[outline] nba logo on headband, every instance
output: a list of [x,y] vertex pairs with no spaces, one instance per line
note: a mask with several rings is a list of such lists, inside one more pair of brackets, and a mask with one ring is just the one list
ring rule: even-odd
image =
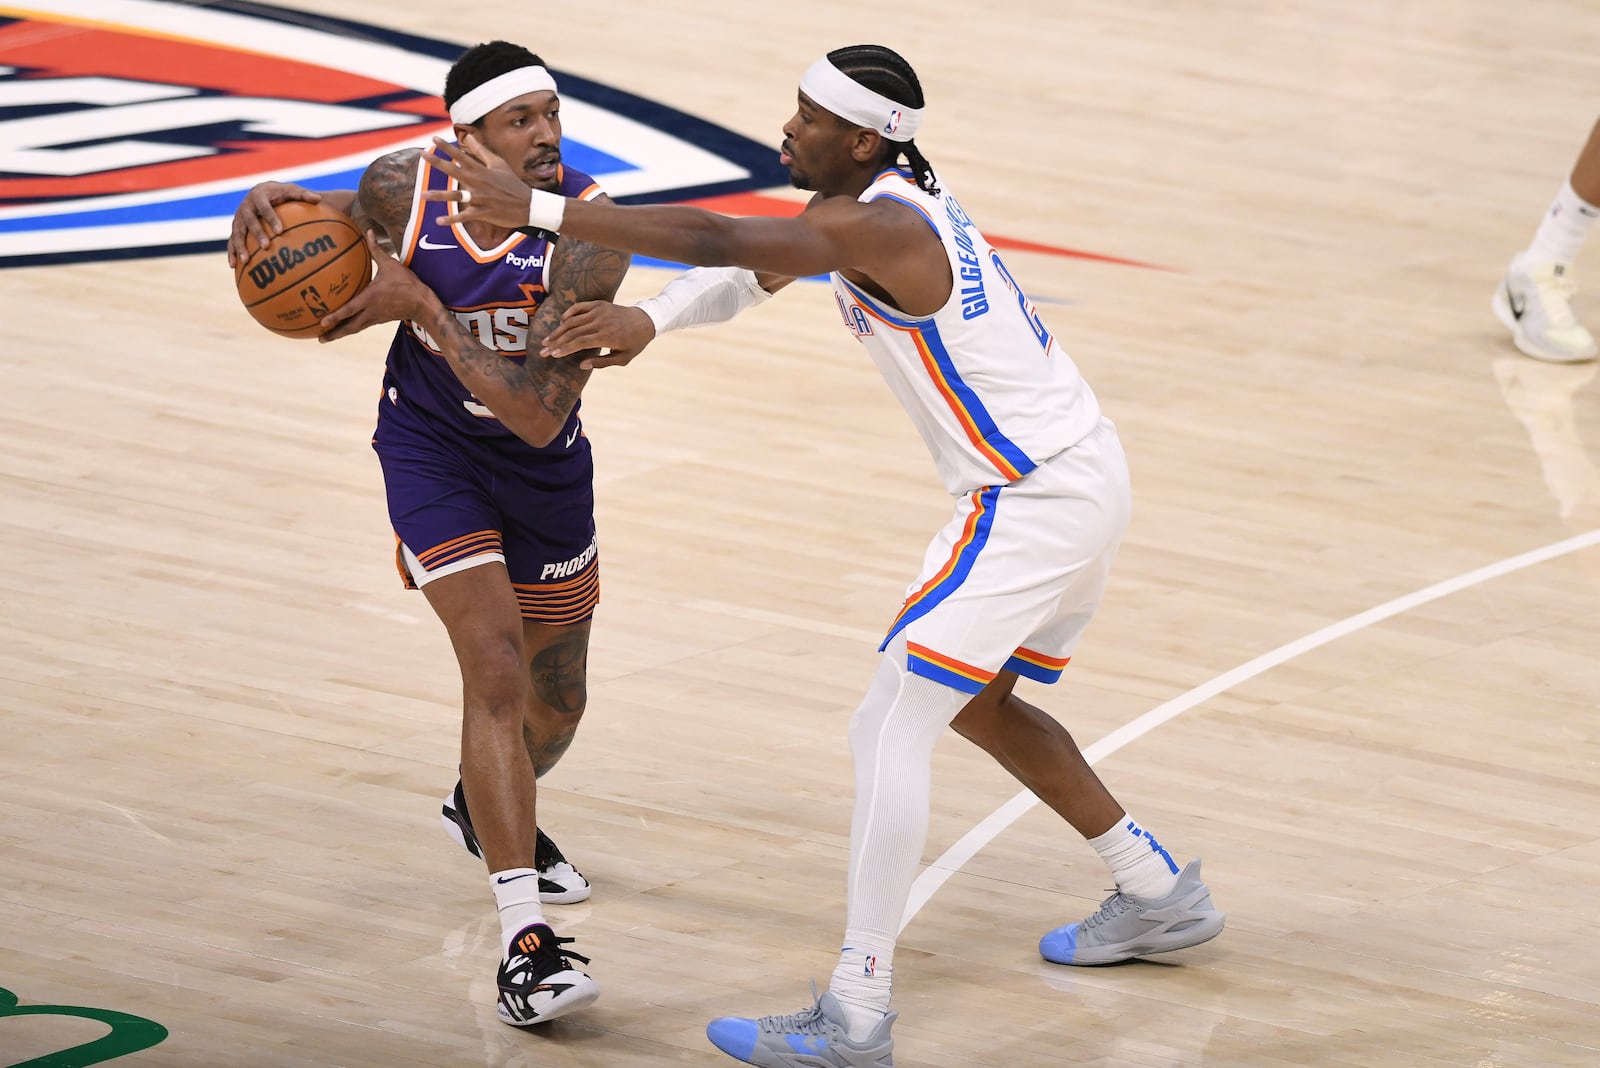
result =
[[902,115],[900,110],[897,109],[889,111],[888,120],[882,129],[885,134],[892,134],[897,131],[901,123]]

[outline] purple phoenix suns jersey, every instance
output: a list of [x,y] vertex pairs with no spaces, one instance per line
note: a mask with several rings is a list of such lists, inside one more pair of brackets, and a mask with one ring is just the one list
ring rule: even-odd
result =
[[[456,182],[421,160],[408,225],[399,247],[400,258],[482,344],[510,360],[523,361],[529,322],[546,293],[552,242],[517,231],[493,249],[480,248],[463,225],[444,225],[439,221],[454,205],[422,200],[423,190],[456,189]],[[554,458],[588,449],[579,432],[579,413],[576,405],[563,430],[549,445],[539,449],[521,442],[460,381],[430,335],[416,322],[402,322],[389,351],[384,386],[387,400],[424,411],[442,429]],[[602,192],[591,177],[564,166],[559,173],[559,194],[578,199],[590,200]]]

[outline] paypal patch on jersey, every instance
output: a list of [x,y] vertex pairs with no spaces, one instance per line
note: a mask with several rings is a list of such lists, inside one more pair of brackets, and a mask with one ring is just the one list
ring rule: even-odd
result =
[[[318,189],[353,188],[366,165],[381,155],[449,135],[450,124],[439,97],[446,72],[465,46],[315,14],[237,0],[198,5],[172,0],[23,0],[0,11],[0,266],[222,250],[235,206],[249,187],[269,177]],[[594,177],[615,200],[650,202],[745,192],[787,184],[771,148],[660,104],[557,69],[562,98],[565,163]]]

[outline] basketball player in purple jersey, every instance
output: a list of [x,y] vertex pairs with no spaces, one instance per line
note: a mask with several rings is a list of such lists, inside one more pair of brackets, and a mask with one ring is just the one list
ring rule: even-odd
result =
[[[382,466],[400,573],[408,588],[420,588],[448,631],[463,676],[464,702],[460,781],[443,805],[445,827],[460,844],[487,862],[503,935],[497,1013],[506,1023],[528,1027],[592,1003],[599,989],[544,921],[542,903],[571,903],[589,897],[589,885],[535,824],[535,779],[555,764],[570,744],[585,706],[588,635],[598,592],[591,453],[579,420],[578,399],[589,373],[576,361],[525,359],[577,301],[613,297],[627,268],[627,257],[590,243],[484,224],[445,224],[446,206],[424,200],[424,191],[454,189],[455,183],[412,148],[381,157],[366,169],[356,191],[319,193],[269,182],[251,191],[236,215],[228,254],[232,264],[281,227],[272,205],[290,200],[324,200],[349,214],[433,291],[402,308],[384,307],[380,292],[357,298],[325,322],[327,342],[383,321],[401,320],[389,352],[373,445]],[[448,72],[443,96],[459,138],[469,132],[509,161],[527,186],[574,199],[604,199],[592,179],[561,164],[559,98],[541,59],[522,47],[498,41],[468,49]]]

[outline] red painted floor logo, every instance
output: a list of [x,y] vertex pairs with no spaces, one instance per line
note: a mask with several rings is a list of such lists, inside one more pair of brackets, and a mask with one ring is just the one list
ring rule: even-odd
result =
[[[220,249],[234,205],[246,188],[265,177],[292,179],[315,188],[350,188],[370,160],[450,129],[439,95],[447,68],[465,47],[261,4],[225,1],[200,7],[163,0],[46,0],[5,6],[0,21],[0,266]],[[642,98],[560,71],[566,124],[565,158],[623,200],[677,200],[750,191],[785,181],[772,148]]]
[[[352,188],[373,158],[403,147],[425,144],[450,127],[439,96],[447,69],[465,46],[244,0],[215,0],[202,6],[176,0],[38,0],[0,6],[0,267],[221,250],[236,203],[250,186],[266,178],[296,181],[313,189]],[[595,178],[619,202],[697,201],[732,214],[796,214],[799,201],[757,192],[789,184],[774,144],[763,144],[671,108],[558,69],[563,101],[564,159]],[[989,235],[996,247],[1122,263],[1134,261]]]

